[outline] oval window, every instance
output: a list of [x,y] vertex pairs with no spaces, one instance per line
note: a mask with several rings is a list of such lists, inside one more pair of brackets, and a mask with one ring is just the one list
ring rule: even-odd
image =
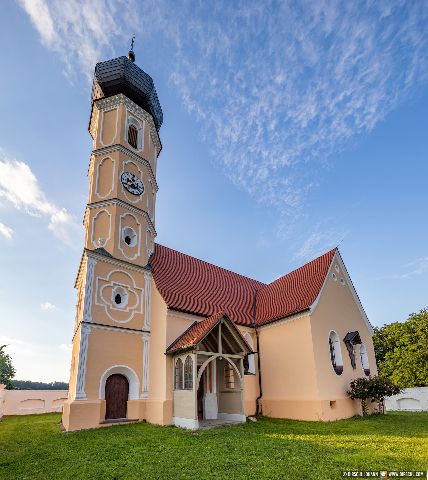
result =
[[331,363],[336,374],[341,375],[343,371],[343,363],[340,345],[340,341],[338,336],[335,331],[331,331],[329,337],[329,343],[330,355]]
[[365,347],[363,343],[361,343],[360,348],[360,352],[361,364],[363,369],[366,376],[369,376],[370,374],[370,368],[368,359],[368,355]]

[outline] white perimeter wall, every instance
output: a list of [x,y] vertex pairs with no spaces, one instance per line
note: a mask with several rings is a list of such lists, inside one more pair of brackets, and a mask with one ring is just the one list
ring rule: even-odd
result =
[[61,412],[64,402],[68,396],[68,390],[6,390],[0,386],[0,418],[4,415],[20,415],[55,412]]
[[385,407],[387,411],[428,411],[428,387],[417,387],[411,388],[403,389],[403,392],[399,394],[385,399]]

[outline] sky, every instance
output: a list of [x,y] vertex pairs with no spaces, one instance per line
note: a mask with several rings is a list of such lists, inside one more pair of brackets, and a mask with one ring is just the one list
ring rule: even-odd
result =
[[156,216],[157,242],[264,282],[270,282],[337,245],[370,320],[376,326],[407,319],[407,315],[428,305],[428,118],[428,3],[422,0],[361,2],[240,0],[209,2],[190,0],[93,0],[89,2],[78,0],[10,0],[3,3],[0,19],[0,48],[3,63],[0,78],[0,345],[6,344],[17,370],[16,379],[46,381],[68,381],[76,296],[73,286],[83,247],[82,221],[88,193],[87,170],[91,148],[88,126],[91,82],[95,62],[127,54],[131,37],[135,34],[136,63],[153,77],[165,116],[160,134],[163,145],[157,169],[158,191]]

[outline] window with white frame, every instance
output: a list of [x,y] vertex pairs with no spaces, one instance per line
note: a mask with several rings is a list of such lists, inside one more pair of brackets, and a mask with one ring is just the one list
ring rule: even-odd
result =
[[[254,354],[250,354],[246,356],[245,361],[245,374],[250,375],[254,375],[255,373],[255,358]],[[254,352],[254,346],[253,341],[251,336],[248,332],[244,332],[244,337],[247,343],[251,348]]]
[[183,363],[181,359],[182,358],[178,358],[175,363],[175,369],[174,376],[175,380],[174,381],[174,385],[176,390],[180,390],[183,389]]
[[193,387],[193,361],[190,355],[188,357],[187,355],[184,365],[184,389],[192,389]]
[[341,375],[343,371],[343,363],[340,345],[340,341],[338,336],[335,331],[331,331],[329,335],[329,346],[331,363],[336,374]]
[[370,374],[370,368],[369,364],[368,355],[364,344],[362,342],[360,345],[360,354],[361,364],[364,371],[365,375],[369,376]]
[[132,117],[128,117],[127,126],[127,141],[129,145],[133,148],[137,150],[142,150],[143,146],[143,130],[140,122],[136,119]]

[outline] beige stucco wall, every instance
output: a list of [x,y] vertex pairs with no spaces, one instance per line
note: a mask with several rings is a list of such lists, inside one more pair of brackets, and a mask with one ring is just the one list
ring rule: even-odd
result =
[[165,355],[166,348],[167,320],[167,306],[156,287],[153,280],[151,291],[151,327],[150,350],[150,365],[149,392],[146,409],[147,421],[158,424],[172,424],[172,360],[169,356]]
[[[371,374],[377,373],[370,328],[367,324],[351,289],[352,287],[339,257],[335,257],[318,301],[310,313],[295,316],[263,327],[259,330],[260,339],[263,397],[262,402],[264,415],[275,417],[311,420],[332,420],[349,417],[360,413],[360,404],[349,399],[346,392],[352,379],[364,376],[359,354],[359,346],[356,347],[356,370],[352,369],[350,359],[343,339],[348,332],[358,330],[366,348],[369,359]],[[336,375],[331,364],[328,337],[332,329],[339,335],[344,367],[342,375]],[[331,276],[334,272],[336,281]]]
[[[94,150],[103,148],[110,145],[119,144],[140,155],[147,159],[153,159],[155,155],[155,149],[152,134],[157,135],[153,129],[153,121],[149,113],[135,113],[141,109],[137,108],[135,112],[130,112],[123,103],[110,108],[105,106],[103,101],[99,101],[94,104],[94,109],[91,121],[91,126],[90,130],[94,133]],[[127,140],[127,120],[129,116],[135,119],[142,129],[143,139],[141,147],[136,149],[129,144]]]
[[310,319],[308,315],[302,315],[284,322],[279,322],[263,328],[259,331],[263,397],[262,402],[263,414],[271,417],[286,418],[316,419],[314,415],[314,404],[318,399]]
[[65,390],[0,390],[0,412],[2,411],[4,415],[23,415],[56,412],[61,412],[64,403],[69,393]]
[[[335,419],[359,414],[360,410],[359,403],[351,401],[346,394],[351,380],[365,376],[360,360],[359,345],[355,347],[356,370],[352,368],[350,358],[343,339],[348,332],[358,331],[368,354],[371,375],[377,374],[376,364],[371,332],[353,295],[351,286],[348,281],[341,260],[336,257],[333,262],[333,267],[327,277],[321,296],[311,316],[311,327],[319,398],[322,402],[322,419]],[[331,330],[336,332],[340,340],[341,351],[343,362],[343,374],[337,375],[334,371],[331,364],[328,340]],[[330,406],[330,401],[337,402],[332,409]],[[332,276],[333,272],[336,279],[335,281]]]
[[173,416],[182,418],[195,419],[196,417],[196,401],[195,392],[192,388],[192,390],[174,390],[173,395],[174,400],[173,407]]

